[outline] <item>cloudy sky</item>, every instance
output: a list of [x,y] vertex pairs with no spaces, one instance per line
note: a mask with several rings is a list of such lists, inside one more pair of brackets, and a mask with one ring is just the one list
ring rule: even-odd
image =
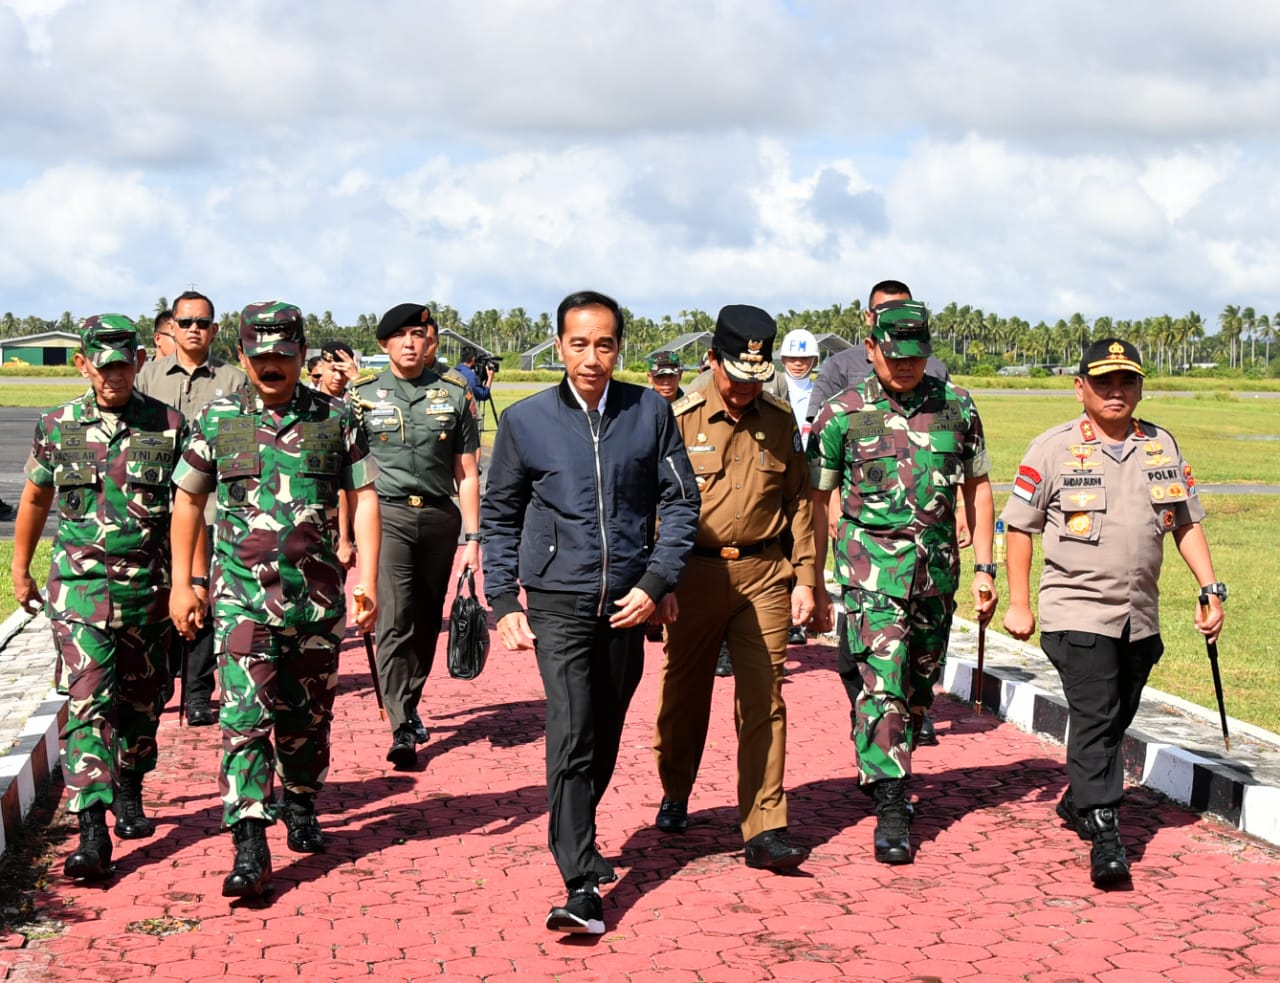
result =
[[1071,315],[1133,317],[1198,310],[1213,324],[1225,303],[1280,309],[1280,3],[1071,0],[867,2],[860,0],[455,0],[0,0],[0,311],[48,316],[143,310],[195,283],[224,309],[276,297],[347,323],[405,300],[439,299],[467,315],[480,308],[551,310],[567,291],[591,285],[650,317],[744,301],[775,311],[846,304],[883,276],[905,278],[932,305],[953,301],[1035,321]]

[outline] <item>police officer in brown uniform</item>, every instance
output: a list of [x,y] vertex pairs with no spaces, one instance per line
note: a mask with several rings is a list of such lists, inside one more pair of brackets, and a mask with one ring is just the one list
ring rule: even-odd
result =
[[[775,869],[793,868],[805,860],[807,851],[786,841],[787,805],[783,784],[787,714],[781,691],[789,625],[806,623],[814,611],[815,570],[809,472],[793,416],[786,402],[761,391],[775,372],[771,355],[777,326],[767,313],[754,307],[733,304],[720,311],[710,354],[712,385],[672,405],[703,499],[694,550],[675,596],[676,620],[669,624],[654,745],[664,797],[655,825],[664,832],[683,832],[687,826],[687,807],[706,740],[717,655],[722,639],[727,638],[734,665],[738,750],[738,806],[748,866]],[[789,561],[779,540],[784,531],[792,533],[794,545]]]
[[1216,580],[1209,547],[1200,523],[1204,516],[1191,471],[1170,433],[1133,415],[1142,394],[1142,358],[1133,344],[1106,338],[1086,349],[1074,386],[1084,414],[1033,439],[1018,471],[1012,495],[1002,515],[1006,523],[1009,608],[1003,624],[1015,638],[1028,639],[1037,626],[1028,601],[1033,532],[1042,534],[1045,562],[1040,588],[1041,646],[1059,673],[1069,708],[1067,761],[1068,785],[1056,812],[1083,839],[1091,841],[1091,878],[1098,887],[1129,880],[1130,872],[1117,824],[1123,789],[1122,739],[1138,708],[1146,678],[1163,653],[1158,620],[1158,586],[1166,533],[1170,533],[1201,590],[1194,625],[1212,642],[1221,630],[1226,587]]

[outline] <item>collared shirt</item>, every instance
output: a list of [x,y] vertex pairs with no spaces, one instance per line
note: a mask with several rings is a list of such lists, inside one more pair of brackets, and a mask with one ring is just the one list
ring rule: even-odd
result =
[[843,585],[902,598],[952,594],[958,586],[959,562],[955,539],[956,494],[967,479],[988,475],[991,465],[980,419],[968,392],[926,374],[914,391],[900,395],[886,391],[874,374],[829,400],[815,421],[809,453],[815,465],[817,486],[822,491],[842,489],[842,514],[836,539],[837,579]]
[[1018,470],[1014,490],[1001,516],[1010,528],[1042,535],[1045,562],[1040,588],[1039,612],[1042,631],[1083,631],[1119,638],[1127,621],[1131,640],[1137,640],[1158,634],[1159,580],[1166,532],[1201,521],[1206,513],[1198,498],[1194,477],[1171,434],[1158,426],[1135,418],[1130,434],[1115,453],[1085,416],[1050,429],[1033,440]]
[[174,484],[193,494],[216,494],[217,507],[214,555],[214,609],[216,618],[236,617],[276,627],[293,627],[340,618],[345,610],[345,568],[336,560],[335,535],[339,489],[353,490],[372,484],[378,471],[350,405],[299,385],[289,403],[277,409],[263,406],[254,387],[247,385],[208,404],[191,424],[191,434],[173,477]]
[[102,412],[91,389],[81,397],[45,413],[36,424],[32,452],[26,464],[26,477],[38,487],[55,487],[58,519],[48,586],[48,608],[51,620],[75,621],[106,628],[159,621],[167,617],[169,577],[170,478],[187,430],[177,410],[135,391],[124,408]]
[[776,537],[789,528],[795,541],[790,561],[795,568],[798,584],[813,587],[816,583],[809,470],[794,420],[786,403],[764,392],[746,407],[738,421],[730,419],[716,386],[710,385],[677,401],[672,407],[702,497],[696,544],[703,547],[748,546]]
[[194,419],[202,407],[212,400],[227,395],[246,383],[247,377],[240,368],[211,357],[199,366],[189,370],[179,363],[176,353],[146,362],[138,374],[135,383],[136,390],[177,408],[187,420]]
[[371,453],[378,463],[377,494],[389,498],[402,498],[412,495],[441,498],[455,494],[455,456],[474,453],[479,446],[479,435],[471,407],[473,398],[460,376],[449,370],[442,375],[428,368],[413,380],[400,379],[388,367],[375,378],[352,388],[352,400]]

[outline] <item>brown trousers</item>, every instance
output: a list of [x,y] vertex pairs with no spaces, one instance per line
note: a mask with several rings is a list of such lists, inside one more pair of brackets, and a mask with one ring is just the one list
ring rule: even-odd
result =
[[785,767],[786,709],[781,690],[790,620],[790,585],[793,569],[776,545],[758,556],[734,560],[691,556],[676,594],[679,607],[678,620],[668,627],[655,738],[656,761],[665,797],[679,802],[690,799],[706,741],[718,653],[722,639],[727,641],[734,668],[739,820],[745,841],[767,830],[787,827],[787,807],[783,781]]

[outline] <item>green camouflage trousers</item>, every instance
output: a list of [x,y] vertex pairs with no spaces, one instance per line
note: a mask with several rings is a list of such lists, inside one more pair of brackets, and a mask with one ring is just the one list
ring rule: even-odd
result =
[[223,822],[226,828],[248,817],[274,822],[276,815],[274,776],[278,773],[285,790],[311,794],[321,789],[330,763],[330,733],[338,674],[339,618],[295,628],[271,627],[248,620],[244,612],[229,611],[219,606],[215,623],[219,676],[222,700],[219,716],[223,740],[223,758],[219,784],[224,807]]
[[903,778],[911,774],[911,753],[919,723],[933,700],[933,683],[947,648],[955,602],[953,596],[898,598],[875,592],[850,589],[844,593],[849,649],[862,675],[863,689],[855,704],[855,742],[862,785],[885,779]]
[[52,628],[60,666],[59,674],[69,693],[68,717],[62,736],[64,779],[71,793],[68,808],[73,814],[100,803],[109,807],[113,801],[115,784],[122,769],[146,774],[155,767],[157,752],[156,737],[167,670],[167,654],[171,629],[169,622],[105,629],[78,622],[53,621]]

